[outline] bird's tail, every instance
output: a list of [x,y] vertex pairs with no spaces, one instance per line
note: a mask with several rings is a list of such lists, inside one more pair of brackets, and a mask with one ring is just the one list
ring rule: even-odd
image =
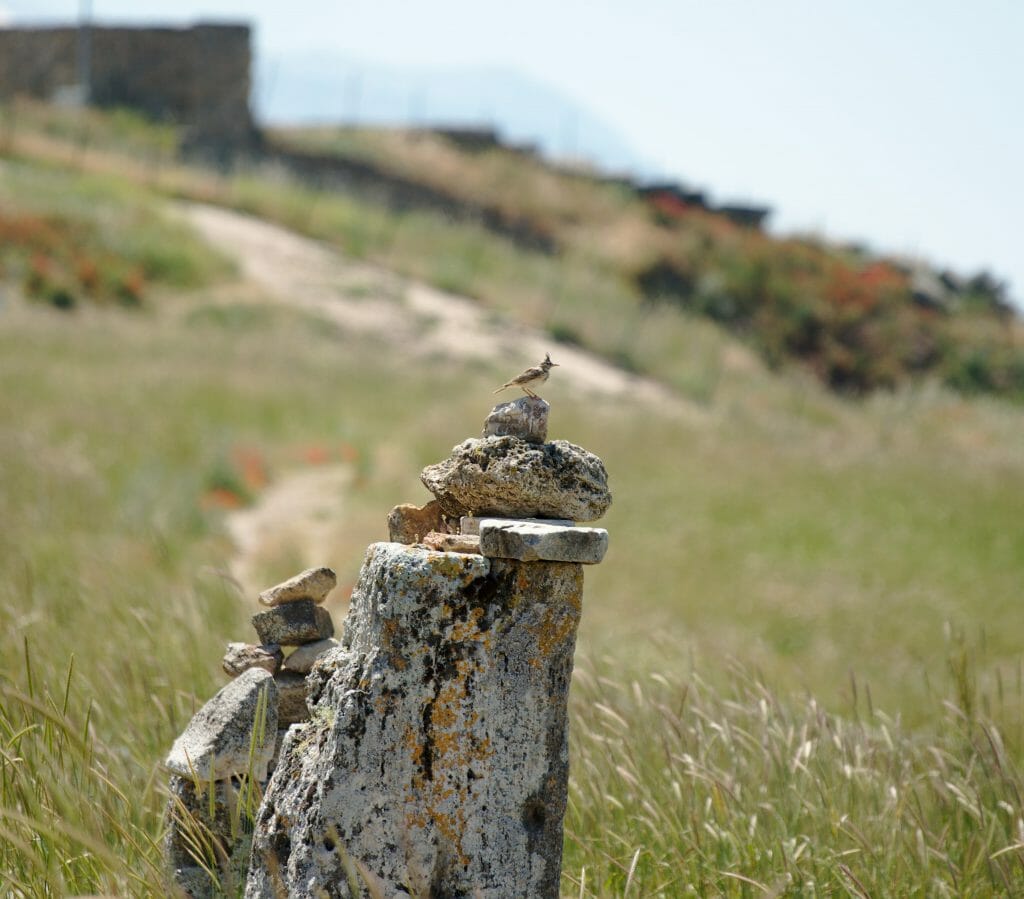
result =
[[510,386],[509,384],[505,384],[493,391],[492,390],[492,394],[495,394],[502,391]]

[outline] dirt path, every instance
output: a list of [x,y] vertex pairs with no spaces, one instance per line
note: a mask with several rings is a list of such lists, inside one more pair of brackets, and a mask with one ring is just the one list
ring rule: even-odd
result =
[[[500,361],[504,370],[516,371],[543,358],[554,342],[542,332],[495,319],[494,314],[475,301],[446,292],[368,264],[350,260],[325,245],[265,221],[218,207],[183,203],[184,214],[209,242],[237,260],[243,275],[256,284],[272,299],[314,312],[351,331],[374,335],[399,345],[407,353]],[[589,352],[559,344],[553,352],[560,365],[558,379],[585,394],[648,403],[661,413],[700,417],[701,412],[656,381],[626,373]]]

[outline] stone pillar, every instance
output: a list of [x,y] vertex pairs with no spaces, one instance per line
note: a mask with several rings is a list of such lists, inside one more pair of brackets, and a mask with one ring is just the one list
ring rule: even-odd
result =
[[311,721],[290,729],[256,821],[246,897],[349,896],[348,882],[358,883],[361,895],[557,899],[567,790],[567,701],[582,594],[582,566],[575,562],[527,562],[429,550],[421,546],[381,543],[369,547],[344,630],[342,646],[321,658],[309,676]]

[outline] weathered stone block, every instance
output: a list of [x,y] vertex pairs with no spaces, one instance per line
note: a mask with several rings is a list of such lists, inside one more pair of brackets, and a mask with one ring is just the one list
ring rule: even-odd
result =
[[437,499],[444,513],[451,517],[468,515],[520,518],[552,518],[591,521],[602,516],[612,502],[604,466],[596,455],[565,441],[556,441],[537,446],[515,437],[489,437],[468,440],[453,448],[450,458],[422,470],[421,481]]
[[292,724],[306,722],[310,716],[307,704],[308,688],[305,675],[292,671],[284,670],[274,677],[278,692],[278,727],[284,727]]
[[389,540],[408,545],[416,543],[432,531],[443,532],[447,530],[440,505],[435,499],[420,507],[410,504],[401,504],[393,508],[388,517]]
[[303,675],[308,674],[316,660],[325,653],[339,645],[337,640],[333,638],[323,640],[301,646],[294,650],[285,660],[283,666],[285,670],[298,673]]
[[263,606],[274,607],[286,603],[309,599],[316,603],[322,603],[337,584],[336,572],[327,567],[309,568],[293,577],[259,594],[258,600]]
[[540,397],[525,396],[515,400],[502,403],[494,407],[485,421],[482,436],[514,436],[530,443],[543,444],[546,440],[550,405]]
[[608,547],[608,533],[605,529],[584,527],[562,527],[532,522],[520,522],[497,519],[484,519],[480,525],[480,553],[486,557],[513,559],[530,562],[535,561],[554,561],[596,564],[602,561]]
[[576,523],[570,519],[530,518],[501,518],[490,516],[486,517],[474,516],[461,516],[460,521],[460,534],[480,536],[480,523],[485,520],[491,520],[536,523],[562,527],[573,527]]
[[308,678],[312,721],[289,731],[256,822],[246,897],[336,895],[345,878],[343,852],[383,887],[379,895],[474,896],[484,899],[557,899],[568,772],[567,700],[582,593],[582,567],[571,563],[528,564],[384,543],[370,546],[343,632],[342,647],[317,664]]
[[262,668],[274,675],[280,669],[284,658],[281,647],[275,644],[264,646],[259,646],[238,642],[232,642],[227,645],[227,651],[222,660],[222,667],[225,673],[232,677],[236,677],[248,669],[257,667]]
[[274,643],[284,646],[294,646],[325,639],[334,635],[334,626],[330,615],[324,607],[315,604],[313,600],[308,599],[289,602],[253,616],[252,622],[262,643],[267,644]]
[[250,668],[226,685],[197,712],[184,731],[174,743],[164,765],[172,772],[184,778],[198,777],[201,781],[220,780],[248,772],[250,762],[250,744],[260,696],[265,694],[266,710],[262,729],[258,734],[252,771],[258,779],[266,778],[266,768],[273,752],[278,715],[278,695],[273,676],[263,668]]

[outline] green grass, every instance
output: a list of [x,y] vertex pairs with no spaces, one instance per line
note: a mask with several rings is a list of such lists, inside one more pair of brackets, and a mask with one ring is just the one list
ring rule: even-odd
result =
[[[551,436],[582,444],[605,459],[616,501],[606,519],[612,547],[604,564],[588,570],[572,716],[572,779],[563,886],[565,895],[1004,895],[1022,891],[1023,620],[1016,610],[1024,574],[1024,417],[1016,406],[924,388],[845,403],[799,377],[768,375],[712,327],[686,319],[673,337],[654,312],[639,313],[634,331],[601,337],[651,364],[675,345],[686,347],[688,388],[702,403],[692,416],[663,417],[628,402],[582,401],[554,377],[544,395],[553,405]],[[427,500],[417,474],[479,428],[503,371],[434,360],[428,374],[390,347],[357,339],[236,289],[237,305],[211,290],[164,297],[149,315],[129,316],[110,308],[71,318],[9,298],[0,313],[0,895],[162,895],[158,844],[165,801],[159,762],[194,710],[220,686],[219,661],[226,641],[247,638],[254,597],[240,597],[224,573],[233,553],[219,512],[203,504],[208,489],[228,477],[238,446],[260,453],[273,480],[295,464],[297,446],[343,443],[357,450],[360,470],[344,503],[345,535],[325,562],[351,584],[368,542],[384,537],[386,512],[397,502]],[[317,201],[304,211],[313,232],[353,234],[382,250],[402,240],[409,256],[435,248],[425,219],[360,218],[358,208]],[[484,276],[518,257],[466,231],[466,242],[479,241]],[[522,272],[527,285],[559,274],[539,264]],[[268,566],[267,578],[293,574],[289,557]],[[118,200],[131,210],[137,187]]]

